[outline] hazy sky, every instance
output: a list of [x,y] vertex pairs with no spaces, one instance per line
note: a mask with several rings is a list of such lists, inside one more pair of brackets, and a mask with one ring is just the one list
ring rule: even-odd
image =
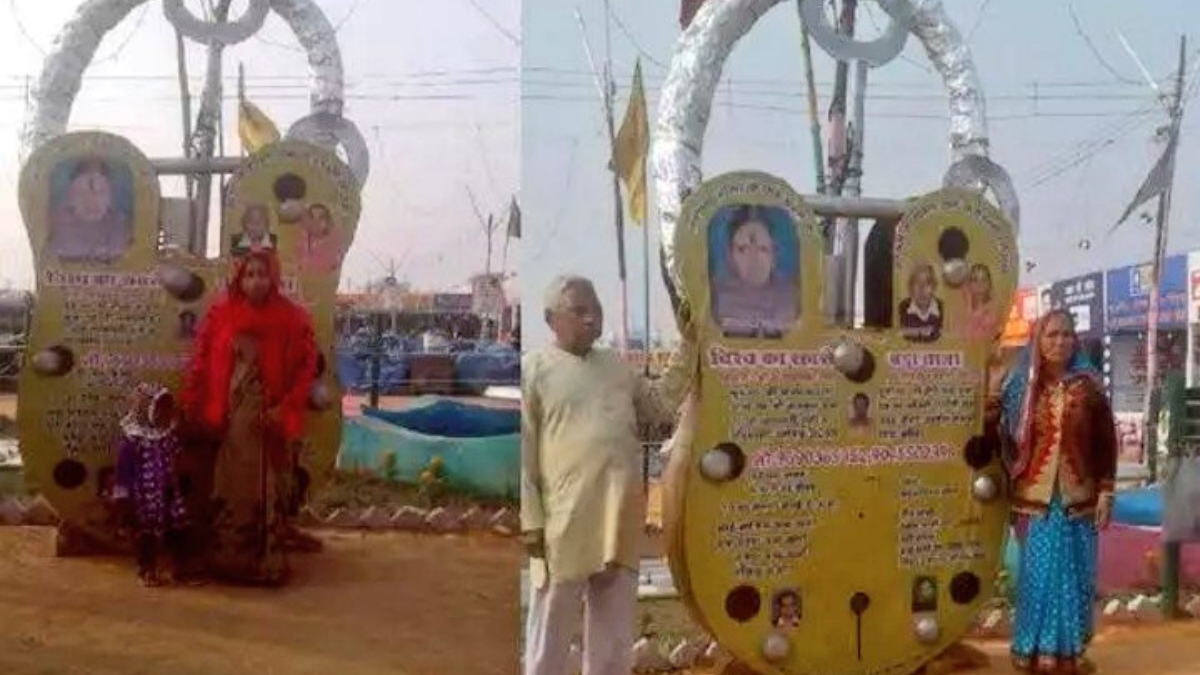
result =
[[[1012,174],[1022,201],[1021,253],[1038,264],[1024,281],[1033,283],[1150,258],[1153,231],[1134,218],[1110,237],[1107,232],[1136,190],[1159,152],[1152,135],[1167,115],[1117,37],[1117,26],[1155,77],[1165,82],[1176,66],[1179,32],[1192,32],[1191,58],[1200,57],[1200,14],[1194,11],[1195,0],[1156,0],[1152,3],[1075,0],[1078,30],[1067,0],[946,0],[949,12],[969,40],[987,99],[993,157]],[[603,0],[523,0],[522,191],[525,220],[522,282],[529,304],[524,313],[529,344],[540,344],[548,336],[540,317],[541,290],[556,273],[581,273],[595,278],[616,326],[616,254],[603,119],[574,10],[582,11],[593,55],[603,60],[605,20]],[[788,1],[765,15],[729,58],[704,141],[705,175],[740,169],[764,170],[782,176],[802,192],[811,192],[815,184],[804,90],[799,21],[794,2]],[[867,107],[863,194],[901,198],[937,189],[949,160],[945,90],[916,39],[909,40],[904,57],[872,72]],[[612,54],[620,88],[622,114],[635,58],[641,53],[652,118],[678,33],[677,1],[612,0]],[[1185,121],[1168,244],[1172,252],[1200,248],[1200,229],[1193,226],[1200,198],[1186,188],[1200,177],[1190,136],[1199,128],[1194,114]],[[627,229],[633,326],[642,325],[641,233]],[[667,331],[672,322],[654,254],[652,328]],[[831,93],[832,63],[814,44],[822,116]],[[868,35],[879,32],[864,11],[859,18]],[[885,16],[869,1],[876,22]]]
[[[343,286],[382,276],[393,258],[400,277],[426,289],[460,285],[485,266],[485,239],[466,191],[470,185],[483,211],[503,215],[518,184],[518,129],[519,0],[318,0],[338,32],[347,82],[346,115],[359,126],[371,149],[372,173],[364,191],[364,210],[355,241],[344,266]],[[71,130],[98,129],[125,135],[151,157],[181,155],[181,128],[173,30],[163,17],[161,1],[148,0],[103,40],[72,110]],[[26,114],[25,86],[37,80],[46,50],[79,3],[73,0],[16,0],[0,4],[0,285],[31,286],[31,256],[17,206],[18,136]],[[225,51],[227,154],[236,154],[236,77],[238,61],[246,66],[248,96],[271,116],[282,131],[308,112],[307,59],[286,24],[272,14],[261,34]],[[206,48],[189,43],[189,66],[195,99],[201,91]],[[164,189],[164,195],[182,196],[182,189],[173,182]],[[233,2],[233,15],[241,14],[245,0]],[[189,0],[187,5],[200,14],[201,0]],[[495,266],[499,267],[502,235],[497,240]]]

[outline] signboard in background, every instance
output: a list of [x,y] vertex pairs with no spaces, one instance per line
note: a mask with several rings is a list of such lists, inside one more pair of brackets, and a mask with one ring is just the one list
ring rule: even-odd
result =
[[1037,312],[1035,320],[1053,308],[1053,301],[1052,284],[1042,284],[1037,286],[1037,295],[1038,299]]
[[473,296],[469,293],[437,293],[432,296],[432,304],[434,313],[453,314],[470,314],[472,310]]
[[1200,323],[1200,252],[1193,252],[1188,254],[1189,290],[1188,315],[1188,320],[1189,324]]
[[494,273],[477,275],[471,278],[472,294],[472,312],[481,316],[494,317],[499,317],[505,309],[505,301],[502,282],[503,275]]
[[1049,288],[1050,309],[1065,309],[1073,316],[1077,333],[1081,339],[1102,339],[1105,333],[1104,272],[1096,272],[1080,276],[1066,279],[1052,283]]
[[[1110,270],[1106,273],[1106,285],[1107,327],[1110,333],[1146,330],[1147,325],[1151,265],[1147,263]],[[1163,329],[1180,329],[1185,328],[1188,316],[1189,290],[1188,256],[1182,254],[1165,258],[1161,273],[1159,295],[1159,313],[1158,328]]]
[[1028,342],[1033,325],[1039,314],[1039,304],[1038,289],[1028,287],[1016,289],[1012,306],[1010,310],[1001,335],[1001,346],[1006,347],[1024,347]]

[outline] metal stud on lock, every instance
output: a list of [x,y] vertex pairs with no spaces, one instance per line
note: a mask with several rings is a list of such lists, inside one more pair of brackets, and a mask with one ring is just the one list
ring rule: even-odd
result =
[[865,358],[864,349],[859,345],[848,340],[843,340],[834,347],[832,356],[834,365],[843,375],[852,376],[860,371],[863,366]]
[[993,477],[986,475],[981,475],[976,477],[972,483],[972,494],[974,498],[982,502],[989,502],[994,500],[999,494],[999,486]]
[[959,288],[967,281],[969,274],[969,267],[966,261],[960,258],[955,258],[944,262],[942,270],[942,277],[948,287],[953,288]]
[[790,643],[786,636],[777,632],[770,632],[763,641],[762,648],[762,654],[765,659],[776,664],[786,659],[790,652]]
[[940,637],[940,626],[935,617],[920,617],[914,624],[914,633],[918,640],[923,644],[932,644],[937,642]]
[[735,461],[731,454],[720,448],[714,448],[705,452],[700,461],[700,471],[705,479],[715,482],[726,482],[732,478],[735,468]]

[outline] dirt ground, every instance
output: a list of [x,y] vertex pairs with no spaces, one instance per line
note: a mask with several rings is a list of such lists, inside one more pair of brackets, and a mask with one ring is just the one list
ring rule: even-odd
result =
[[53,531],[47,528],[0,528],[0,673],[7,675],[333,675],[515,675],[518,671],[518,570],[520,551],[515,542],[491,536],[443,537],[408,535],[321,534],[327,547],[323,553],[293,557],[296,576],[291,585],[279,591],[223,587],[143,589],[136,583],[130,561],[104,558],[60,559],[52,556]]

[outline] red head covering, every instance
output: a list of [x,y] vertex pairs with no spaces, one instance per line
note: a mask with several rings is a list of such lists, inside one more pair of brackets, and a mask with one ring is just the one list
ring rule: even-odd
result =
[[[214,431],[223,429],[228,413],[230,380],[236,361],[235,344],[239,336],[252,336],[258,343],[258,362],[267,408],[280,408],[283,429],[278,429],[288,441],[301,437],[306,414],[309,389],[316,375],[317,352],[310,319],[306,311],[285,297],[281,290],[281,277],[279,260],[272,251],[253,251],[236,259],[228,288],[213,304],[199,327],[181,398],[187,416]],[[242,281],[252,263],[264,264],[271,284],[266,297],[259,303],[252,303],[242,290]]]

